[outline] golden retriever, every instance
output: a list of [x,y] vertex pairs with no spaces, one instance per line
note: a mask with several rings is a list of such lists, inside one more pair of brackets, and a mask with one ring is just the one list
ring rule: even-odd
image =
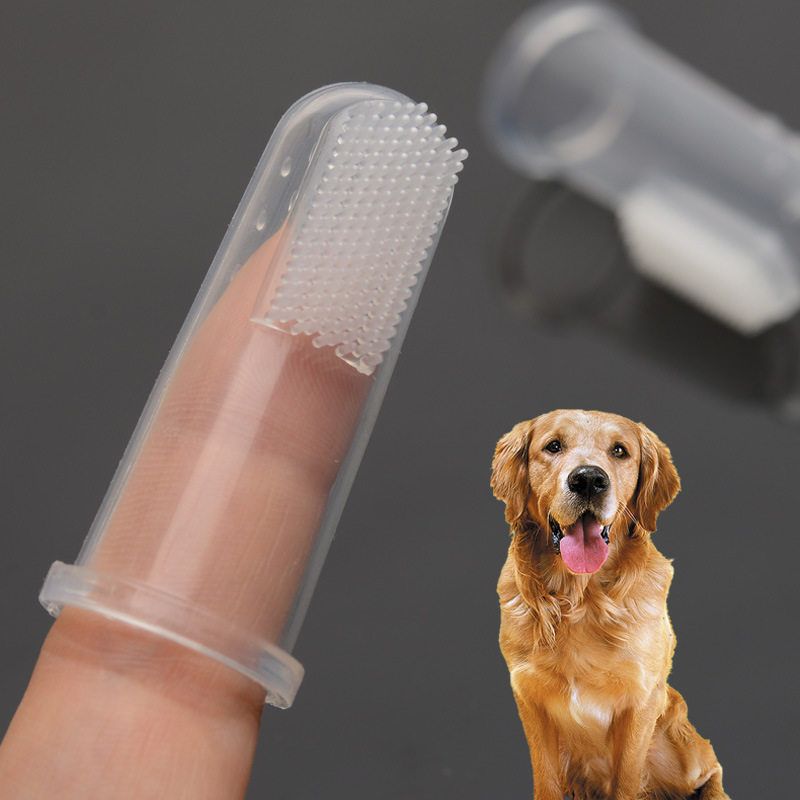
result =
[[681,695],[667,683],[676,642],[665,604],[674,569],[650,540],[659,514],[677,495],[681,484],[667,447],[649,428],[617,415],[595,411],[557,410],[518,424],[498,442],[493,459],[491,485],[495,496],[503,502],[512,537],[498,586],[501,609],[500,647],[510,672],[511,685],[531,753],[535,800],[562,800],[566,793],[579,800],[662,800],[693,797],[704,800],[726,800],[721,767],[709,741],[701,737],[687,718],[687,707]]

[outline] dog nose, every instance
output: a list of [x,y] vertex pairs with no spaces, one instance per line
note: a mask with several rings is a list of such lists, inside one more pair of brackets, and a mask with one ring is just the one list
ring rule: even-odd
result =
[[570,473],[567,479],[568,488],[573,492],[582,495],[588,499],[597,494],[600,494],[608,489],[610,482],[608,475],[603,469],[597,466],[589,465],[584,465],[576,468]]

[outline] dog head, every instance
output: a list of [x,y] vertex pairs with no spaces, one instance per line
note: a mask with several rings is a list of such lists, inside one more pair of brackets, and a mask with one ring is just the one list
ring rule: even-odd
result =
[[655,531],[658,514],[671,503],[680,488],[679,478],[666,445],[644,425],[614,414],[594,411],[558,410],[518,424],[498,442],[493,459],[491,485],[496,497],[506,504],[505,516],[514,533],[533,527],[548,538],[568,570],[575,573],[592,573],[600,569],[619,538],[629,535],[645,536]]

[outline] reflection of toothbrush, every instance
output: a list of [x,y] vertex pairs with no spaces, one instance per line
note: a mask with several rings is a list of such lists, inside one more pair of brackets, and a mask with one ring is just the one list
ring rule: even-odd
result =
[[272,704],[290,706],[302,676],[302,667],[289,655],[381,402],[448,209],[465,153],[425,109],[391,90],[364,84],[344,84],[318,90],[301,100],[280,120],[155,388],[75,565],[54,563],[42,589],[41,602],[55,615],[65,606],[78,606],[156,633],[218,659],[264,685]]

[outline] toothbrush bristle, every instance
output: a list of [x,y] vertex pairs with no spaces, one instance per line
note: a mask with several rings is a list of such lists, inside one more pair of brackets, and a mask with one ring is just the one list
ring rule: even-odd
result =
[[456,150],[457,140],[444,138],[446,130],[424,104],[378,101],[356,103],[332,121],[325,152],[320,156],[325,166],[306,208],[294,227],[292,245],[282,278],[264,322],[289,333],[311,335],[314,345],[334,347],[337,355],[367,375],[373,372],[389,348],[417,278],[442,223],[466,150]]

